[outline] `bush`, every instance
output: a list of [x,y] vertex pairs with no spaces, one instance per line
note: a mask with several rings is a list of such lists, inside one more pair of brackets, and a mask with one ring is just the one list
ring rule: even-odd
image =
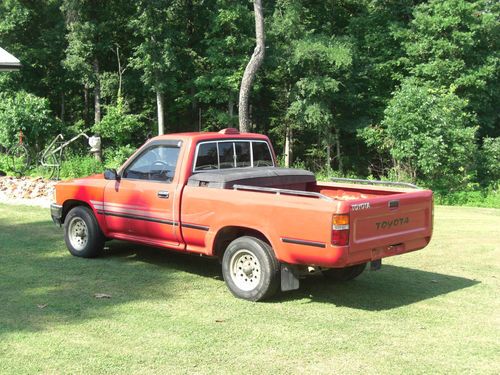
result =
[[118,101],[116,105],[111,105],[106,107],[106,113],[101,122],[97,123],[93,128],[93,132],[100,134],[104,142],[114,145],[121,145],[134,144],[137,138],[144,139],[145,137],[141,136],[145,129],[144,125],[141,121],[139,115],[126,114],[126,107],[122,99],[118,97]]
[[485,138],[483,141],[483,145],[479,153],[479,158],[478,172],[480,176],[480,181],[484,183],[487,187],[489,185],[498,186],[500,179],[500,137],[495,138]]
[[41,98],[23,91],[13,94],[0,93],[0,144],[6,147],[10,147],[17,142],[19,130],[22,130],[27,138],[27,142],[32,146],[37,146],[38,149],[42,148],[47,140],[55,135],[58,128],[49,108],[49,103],[47,99]]
[[435,203],[440,205],[466,206],[496,208],[500,208],[500,191],[491,188],[477,191],[467,191],[447,193],[435,193],[434,198]]
[[105,164],[106,168],[113,168],[117,169],[136,151],[135,147],[128,145],[115,148],[108,148],[104,150],[104,156]]
[[445,190],[462,190],[469,183],[471,176],[469,172],[476,149],[475,141],[476,125],[475,117],[466,111],[467,102],[454,94],[453,89],[437,89],[414,79],[408,79],[394,95],[384,113],[384,119],[381,125],[364,130],[361,134],[368,145],[384,151],[392,161],[395,176],[397,180],[410,179],[414,181],[421,180],[434,189]]
[[60,173],[60,179],[82,177],[104,172],[104,168],[103,164],[91,156],[83,156],[76,155],[67,157],[67,159],[62,162]]

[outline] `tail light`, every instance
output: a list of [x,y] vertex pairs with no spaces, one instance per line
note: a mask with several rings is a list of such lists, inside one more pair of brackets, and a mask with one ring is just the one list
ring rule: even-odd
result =
[[348,245],[349,241],[349,215],[345,214],[339,215],[334,215],[332,221],[332,245],[337,246],[344,246]]

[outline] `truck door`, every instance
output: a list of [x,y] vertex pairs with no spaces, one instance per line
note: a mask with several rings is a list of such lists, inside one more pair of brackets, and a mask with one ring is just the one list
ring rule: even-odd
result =
[[130,162],[122,169],[120,180],[109,182],[104,191],[103,209],[108,229],[112,232],[130,237],[156,245],[177,247],[180,242],[180,237],[178,221],[176,213],[176,192],[177,184],[176,173],[180,148],[180,141],[155,141],[147,146]]

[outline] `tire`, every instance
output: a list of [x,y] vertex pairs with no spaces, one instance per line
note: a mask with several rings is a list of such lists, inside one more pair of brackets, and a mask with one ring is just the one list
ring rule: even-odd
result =
[[17,174],[22,176],[30,166],[30,157],[29,152],[27,148],[24,144],[17,144],[10,149],[8,153],[8,166],[10,170]]
[[321,271],[325,277],[330,280],[340,282],[344,282],[352,280],[359,276],[366,268],[366,263],[356,265],[342,268],[334,268]]
[[89,258],[96,257],[102,253],[104,246],[105,238],[92,211],[88,208],[83,206],[77,206],[70,210],[65,219],[64,226],[64,236],[67,247],[71,254],[78,257]]
[[[53,178],[55,173],[58,168],[59,162],[58,164],[57,159],[54,154],[50,154],[42,161],[47,165],[43,166],[42,164],[42,169],[44,172],[44,177],[49,180]],[[56,178],[58,177],[57,175]]]
[[222,271],[225,282],[232,294],[239,298],[251,301],[260,301],[269,298],[277,292],[280,285],[280,270],[279,263],[275,257],[272,249],[268,244],[261,240],[254,237],[244,236],[233,240],[228,246],[223,256],[222,263]]

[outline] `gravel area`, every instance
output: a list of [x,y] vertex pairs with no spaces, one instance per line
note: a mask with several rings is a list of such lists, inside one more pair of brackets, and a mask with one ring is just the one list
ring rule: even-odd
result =
[[19,205],[24,205],[45,207],[49,207],[54,186],[57,182],[55,181],[45,180],[41,178],[33,178],[27,177],[17,178],[9,176],[0,177],[0,203]]

